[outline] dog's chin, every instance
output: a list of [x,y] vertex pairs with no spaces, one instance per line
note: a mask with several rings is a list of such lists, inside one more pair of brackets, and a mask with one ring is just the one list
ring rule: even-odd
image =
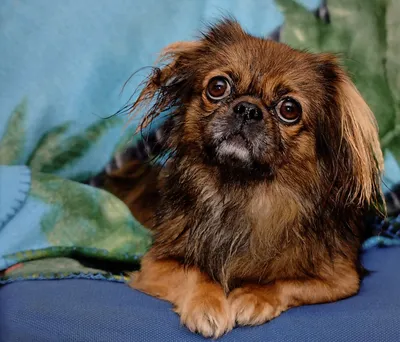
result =
[[264,163],[259,162],[256,157],[252,154],[251,143],[240,135],[232,135],[207,148],[208,161],[219,168],[224,181],[231,182],[243,182],[268,180],[272,178],[272,170],[270,166]]
[[220,142],[216,147],[215,151],[216,155],[216,159],[222,164],[226,164],[235,165],[238,167],[243,167],[245,168],[251,165],[253,160],[248,142],[240,135],[235,135]]

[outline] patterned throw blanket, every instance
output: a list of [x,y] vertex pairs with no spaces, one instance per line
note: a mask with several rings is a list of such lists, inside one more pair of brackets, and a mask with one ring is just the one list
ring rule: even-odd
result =
[[[22,100],[10,114],[0,116],[0,284],[20,279],[57,279],[74,277],[125,281],[124,272],[137,268],[141,257],[151,244],[151,236],[135,219],[124,204],[110,193],[81,183],[99,172],[113,155],[120,153],[128,146],[144,146],[132,139],[133,124],[127,131],[122,129],[126,118],[119,116],[87,122],[86,129],[76,129],[77,114],[70,122],[51,114],[55,108],[47,108],[48,114],[41,118],[42,122],[52,121],[50,129],[42,128],[40,122],[29,121],[30,101]],[[352,74],[356,84],[377,116],[387,170],[383,179],[389,211],[387,220],[371,222],[372,236],[365,242],[364,247],[400,244],[400,186],[395,186],[400,180],[400,170],[397,162],[400,158],[400,12],[400,2],[396,0],[331,0],[312,12],[292,0],[277,0],[287,21],[273,33],[271,38],[283,41],[297,48],[307,48],[312,51],[332,51],[343,55],[345,65]],[[4,18],[15,2],[7,0],[0,7],[0,18]],[[0,51],[11,51],[7,43],[7,37],[0,37]],[[194,32],[193,24],[189,20],[179,23],[190,32]],[[175,36],[172,26],[171,36],[174,40],[191,38]],[[33,49],[27,42],[25,48],[35,58]],[[61,13],[48,8],[51,18]],[[0,74],[7,76],[7,72],[5,64],[0,69]],[[25,13],[33,13],[39,9],[29,7]],[[6,85],[0,81],[1,86],[7,96]],[[167,43],[162,41],[155,51]],[[119,84],[124,81],[109,79]],[[33,30],[41,28],[32,24]],[[62,60],[62,55],[53,56]],[[266,1],[254,0],[258,4]],[[263,15],[261,22],[266,21]]]

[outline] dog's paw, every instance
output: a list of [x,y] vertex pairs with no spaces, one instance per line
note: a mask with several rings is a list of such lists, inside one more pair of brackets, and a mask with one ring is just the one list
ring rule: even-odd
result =
[[130,279],[128,283],[129,286],[134,289],[155,297],[166,300],[169,300],[169,295],[170,291],[169,287],[162,282],[146,277],[146,274],[143,275],[142,271],[138,271],[130,273]]
[[264,290],[261,288],[244,287],[242,288],[238,288],[231,292],[228,299],[237,324],[242,325],[260,325],[278,316],[282,312],[282,308],[280,306],[279,301],[273,291]]
[[178,307],[174,310],[181,316],[181,323],[185,325],[190,331],[198,333],[206,337],[218,338],[228,331],[232,330],[234,326],[235,318],[229,306],[228,301],[221,290],[221,294],[206,293],[201,295],[194,296],[185,303],[183,303],[182,307]]

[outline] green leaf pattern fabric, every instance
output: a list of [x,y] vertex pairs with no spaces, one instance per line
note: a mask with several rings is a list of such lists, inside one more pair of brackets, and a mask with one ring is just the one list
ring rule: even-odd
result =
[[24,99],[15,109],[9,118],[7,127],[4,135],[0,141],[0,164],[7,165],[14,165],[20,163],[25,144],[26,124],[25,120],[27,107],[26,99]]
[[[125,204],[109,193],[77,182],[72,179],[85,180],[94,175],[90,173],[75,174],[70,180],[53,175],[83,158],[110,129],[124,125],[124,120],[120,117],[112,117],[108,119],[100,119],[76,134],[69,134],[73,123],[67,121],[52,128],[41,137],[29,156],[24,160],[26,145],[28,101],[24,99],[10,115],[5,133],[0,143],[0,169],[5,165],[24,164],[29,167],[31,176],[29,193],[25,194],[25,199],[19,198],[19,202],[34,203],[35,209],[43,212],[38,225],[30,223],[28,213],[24,220],[25,224],[30,225],[25,234],[21,231],[21,236],[16,238],[6,232],[0,226],[0,283],[11,281],[19,277],[33,279],[62,278],[73,276],[86,277],[93,274],[94,269],[77,260],[88,259],[102,261],[96,269],[96,276],[122,282],[125,278],[124,274],[119,274],[105,266],[104,262],[115,264],[126,263],[125,268],[138,267],[138,262],[151,244],[151,234],[136,221]],[[114,149],[120,150],[133,139],[132,130],[127,129]],[[14,252],[3,254],[1,246],[7,246],[7,240],[16,246]],[[13,222],[6,222],[9,230],[17,231],[24,227]],[[19,241],[22,245],[29,236],[31,248],[18,250]],[[17,271],[13,270],[17,264]]]

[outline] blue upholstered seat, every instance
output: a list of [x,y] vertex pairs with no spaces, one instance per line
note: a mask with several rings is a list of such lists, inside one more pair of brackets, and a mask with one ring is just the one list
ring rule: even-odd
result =
[[[169,304],[132,290],[123,284],[91,280],[61,280],[56,281],[25,281],[8,284],[0,288],[0,342],[91,341],[200,341],[205,339],[187,331],[185,327],[180,326],[178,316],[172,312]],[[365,279],[359,295],[336,303],[303,307],[290,310],[269,323],[258,327],[236,328],[220,340],[224,342],[243,341],[353,341],[400,341],[400,274],[399,270],[400,248],[371,249],[364,257],[366,266],[374,272]]]

